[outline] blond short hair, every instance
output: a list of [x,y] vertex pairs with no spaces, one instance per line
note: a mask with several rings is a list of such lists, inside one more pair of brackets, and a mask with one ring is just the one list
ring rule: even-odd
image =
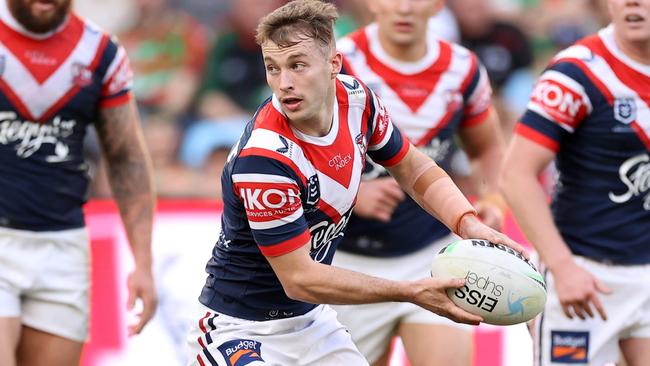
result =
[[313,39],[323,46],[330,48],[335,44],[333,26],[338,17],[338,12],[336,8],[333,4],[318,0],[294,0],[279,8],[262,18],[257,28],[256,41],[260,46],[269,40],[281,47],[289,47],[305,39]]

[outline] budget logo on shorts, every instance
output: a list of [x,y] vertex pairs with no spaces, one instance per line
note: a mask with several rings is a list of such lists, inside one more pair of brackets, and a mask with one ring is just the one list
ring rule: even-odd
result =
[[588,364],[589,339],[589,332],[554,331],[551,331],[551,362],[575,364]]
[[225,360],[228,366],[242,366],[247,365],[255,361],[264,361],[261,356],[261,343],[256,341],[244,339],[235,339],[221,344],[218,348]]
[[614,116],[616,120],[624,124],[629,124],[636,119],[636,106],[634,98],[616,98],[614,105]]

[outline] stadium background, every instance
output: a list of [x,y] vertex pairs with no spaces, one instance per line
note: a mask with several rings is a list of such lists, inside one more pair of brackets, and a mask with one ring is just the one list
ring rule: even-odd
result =
[[[92,163],[93,182],[86,211],[92,240],[93,272],[91,339],[84,352],[83,366],[134,365],[139,364],[182,365],[185,330],[195,316],[196,299],[204,280],[204,267],[217,236],[221,209],[219,175],[228,151],[257,104],[268,96],[260,54],[253,40],[254,28],[259,17],[282,4],[284,0],[76,0],[75,9],[118,37],[130,56],[135,74],[134,92],[139,106],[146,139],[154,164],[159,203],[154,232],[155,272],[160,300],[157,315],[139,337],[127,338],[126,329],[130,314],[124,311],[126,300],[124,285],[128,271],[132,265],[124,235],[110,195],[97,142],[91,133],[87,142],[87,157]],[[516,119],[523,112],[535,78],[554,53],[608,23],[604,0],[447,0],[447,9],[430,24],[438,33],[475,51],[486,67],[493,83],[495,105],[500,116],[504,137],[509,138]],[[474,364],[478,366],[526,366],[532,363],[531,339],[524,326],[496,327],[482,325],[475,332],[477,351]],[[364,4],[365,0],[336,0],[342,16],[335,28],[340,37],[371,20]],[[469,196],[475,193],[469,188],[467,174],[471,169],[460,156],[452,174]],[[525,241],[510,218],[505,231],[514,238]],[[392,365],[406,365],[397,341]],[[552,184],[552,167],[544,177],[550,190]]]

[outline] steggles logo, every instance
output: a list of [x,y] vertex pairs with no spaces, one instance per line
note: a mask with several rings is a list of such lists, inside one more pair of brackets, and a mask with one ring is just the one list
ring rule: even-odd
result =
[[[624,203],[635,197],[642,195],[650,190],[650,156],[647,154],[641,154],[629,159],[622,164],[619,170],[619,176],[623,184],[628,188],[627,192],[618,195],[611,192],[609,192],[609,196],[610,200],[616,203]],[[650,192],[644,198],[643,209],[650,211]]]
[[17,118],[16,112],[6,111],[0,111],[0,144],[7,145],[13,142],[18,142],[15,147],[17,156],[24,159],[29,158],[45,144],[51,144],[55,145],[54,154],[45,158],[49,162],[60,162],[68,159],[69,151],[69,147],[60,140],[69,137],[73,133],[76,122],[75,120],[64,120],[58,115],[50,122],[42,124],[30,121],[22,121]]

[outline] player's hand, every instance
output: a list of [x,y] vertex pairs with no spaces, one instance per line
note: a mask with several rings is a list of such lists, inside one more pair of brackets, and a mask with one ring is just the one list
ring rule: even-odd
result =
[[461,288],[465,283],[465,279],[451,279],[429,278],[425,278],[420,280],[412,282],[415,292],[413,303],[425,309],[450,319],[456,322],[474,325],[478,325],[483,321],[482,317],[468,312],[454,304],[447,295],[446,290],[450,288]]
[[367,181],[361,181],[355,206],[353,212],[362,218],[378,220],[384,222],[389,222],[397,205],[406,198],[405,194],[395,179],[391,177],[384,177]]
[[490,194],[489,194],[475,202],[474,206],[482,222],[496,230],[502,230],[505,216],[506,203],[500,195]]
[[568,318],[572,319],[574,315],[584,320],[588,316],[592,318],[595,317],[594,308],[603,320],[607,320],[607,316],[603,306],[599,298],[598,293],[609,294],[613,291],[602,283],[592,274],[578,265],[571,259],[563,262],[552,270],[553,276],[558,297],[564,313]]
[[459,224],[459,230],[458,234],[464,239],[483,239],[495,244],[502,244],[522,254],[526,260],[530,259],[529,253],[519,244],[504,234],[488,226],[479,220],[479,218],[472,214],[468,214],[463,216]]
[[155,312],[157,304],[157,297],[152,273],[150,268],[136,268],[129,276],[127,285],[128,287],[128,301],[127,306],[129,311],[133,311],[137,300],[140,299],[142,303],[142,313],[136,314],[138,321],[135,325],[129,325],[129,336],[139,334],[147,323],[153,316]]

